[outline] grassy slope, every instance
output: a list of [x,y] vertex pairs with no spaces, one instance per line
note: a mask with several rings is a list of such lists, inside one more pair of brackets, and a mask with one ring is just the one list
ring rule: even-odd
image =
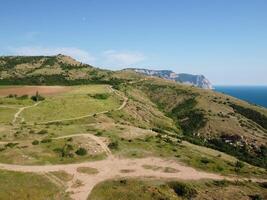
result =
[[160,181],[154,181],[130,179],[130,180],[123,179],[119,180],[112,180],[101,183],[97,185],[89,196],[87,200],[124,200],[128,199],[137,200],[170,200],[189,199],[193,198],[197,200],[204,199],[209,200],[222,198],[226,200],[240,200],[238,199],[250,200],[254,196],[263,199],[267,198],[267,194],[264,187],[259,184],[246,182],[247,183],[231,183],[224,181],[209,181],[187,182],[177,182],[171,183]]
[[[78,117],[86,115],[92,114],[103,111],[115,109],[120,106],[120,100],[116,94],[112,94],[106,99],[99,100],[89,96],[89,94],[100,93],[109,93],[109,91],[105,85],[101,86],[90,85],[85,87],[80,87],[76,90],[74,90],[65,94],[55,96],[51,97],[47,97],[46,100],[36,107],[23,111],[22,117],[24,117],[26,121],[31,122],[43,122],[53,120],[65,119]],[[74,106],[75,104],[75,110],[73,106]]]
[[217,93],[192,87],[176,84],[169,81],[165,81],[161,79],[154,79],[139,82],[130,86],[146,92],[144,93],[165,113],[176,122],[176,126],[181,128],[185,138],[198,144],[204,144],[225,151],[251,163],[264,167],[267,166],[266,154],[267,130],[257,123],[257,118],[249,118],[233,109],[231,105],[234,104],[256,111],[266,118],[267,114],[266,109],[254,106],[234,98]]
[[[105,157],[101,151],[98,152],[99,147],[89,139],[78,141],[77,137],[70,142],[67,142],[67,139],[56,140],[46,143],[41,142],[43,139],[56,137],[64,135],[82,133],[88,132],[88,127],[85,125],[76,124],[75,122],[67,122],[62,124],[46,125],[30,125],[34,122],[40,122],[38,116],[42,116],[41,120],[62,119],[73,117],[77,117],[103,111],[117,109],[121,104],[120,99],[116,94],[111,94],[105,99],[97,99],[91,96],[98,94],[107,94],[111,91],[108,90],[106,85],[91,85],[89,86],[78,86],[73,88],[70,92],[63,94],[55,95],[51,97],[47,97],[38,107],[25,110],[22,114],[26,121],[22,124],[18,124],[18,126],[11,126],[10,123],[13,119],[13,116],[17,109],[10,109],[0,108],[1,114],[1,125],[0,136],[2,140],[11,142],[18,141],[17,145],[11,148],[7,147],[3,144],[0,145],[1,162],[21,164],[67,163],[74,162],[80,162],[86,160],[92,160],[101,159]],[[20,107],[24,104],[28,103],[31,100],[21,100],[14,98],[5,98],[1,98],[4,105],[16,106]],[[61,157],[59,153],[55,152],[55,149],[63,147],[66,143],[71,144],[73,148],[71,151],[72,156]],[[78,156],[74,153],[80,145],[84,147],[88,150],[88,156]],[[37,145],[32,145],[33,140],[37,140],[41,143]],[[88,123],[92,117],[84,120]],[[57,104],[61,99],[63,102]]]
[[26,173],[12,172],[0,170],[0,199],[10,200],[17,199],[24,200],[29,199],[33,200],[60,199],[69,199],[67,194],[62,190],[64,189],[52,183],[46,178],[42,176],[31,173]]

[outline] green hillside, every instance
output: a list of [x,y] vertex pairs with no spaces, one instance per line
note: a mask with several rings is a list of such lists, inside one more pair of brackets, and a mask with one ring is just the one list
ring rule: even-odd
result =
[[[55,199],[68,199],[69,194],[79,200],[78,192],[85,192],[83,199],[108,199],[117,198],[126,199],[130,196],[133,199],[188,199],[192,193],[192,198],[201,199],[216,195],[224,195],[226,200],[237,191],[240,195],[235,199],[266,198],[265,192],[267,172],[267,109],[257,106],[217,92],[180,84],[159,78],[141,75],[130,70],[112,71],[104,70],[80,63],[67,56],[58,55],[56,56],[13,57],[0,57],[0,166],[2,170],[0,176],[14,181],[7,184],[2,196],[8,196],[10,191],[16,197],[15,181],[22,182],[23,186],[21,194],[27,190],[27,183],[21,179],[29,172],[41,174],[43,176],[34,177],[36,182],[48,178],[53,184],[46,183],[48,188],[56,184],[55,192],[34,186],[45,198],[60,193]],[[153,178],[152,180],[130,179],[110,180],[119,177],[148,177]],[[178,181],[172,177],[181,173],[187,182]],[[223,176],[216,180],[202,180],[210,177],[210,172],[214,176]],[[29,190],[30,197],[37,198],[36,192]],[[91,195],[86,194],[89,186],[93,189]],[[166,179],[157,180],[157,175]],[[88,174],[82,172],[77,169],[84,169]],[[10,169],[17,172],[6,172]],[[144,164],[138,166],[139,161]]]

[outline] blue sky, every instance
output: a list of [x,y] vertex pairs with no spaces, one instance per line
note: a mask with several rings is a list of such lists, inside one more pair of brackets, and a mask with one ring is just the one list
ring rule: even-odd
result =
[[50,55],[60,53],[68,54],[84,62],[100,67],[111,69],[120,69],[126,67],[141,67],[157,69],[170,69],[176,72],[184,72],[196,74],[203,74],[209,78],[212,83],[219,85],[267,85],[267,0],[261,0],[120,0],[12,0],[0,0],[0,55]]

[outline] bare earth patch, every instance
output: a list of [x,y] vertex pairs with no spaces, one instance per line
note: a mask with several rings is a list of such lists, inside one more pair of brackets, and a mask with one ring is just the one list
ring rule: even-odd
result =
[[66,92],[72,89],[70,88],[72,87],[56,86],[23,86],[19,87],[13,86],[15,87],[0,88],[0,96],[6,96],[10,94],[24,95],[34,95],[37,91],[42,95],[53,95]]

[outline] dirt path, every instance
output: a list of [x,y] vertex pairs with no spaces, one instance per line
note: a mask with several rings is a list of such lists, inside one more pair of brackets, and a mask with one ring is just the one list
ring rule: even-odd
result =
[[[43,122],[37,123],[40,124],[46,124],[59,122],[70,121],[77,120],[85,118],[94,116],[107,113],[111,110],[105,110],[107,111],[103,111],[96,113],[90,114],[77,117],[64,119],[54,120]],[[117,91],[112,88],[112,86],[107,86],[107,87],[110,91],[115,93],[118,96],[123,98],[123,102],[120,106],[119,108],[115,109],[115,111],[121,110],[127,105],[128,99],[128,98],[124,96]]]
[[[152,157],[139,159],[131,159],[114,157],[105,142],[102,141],[99,137],[89,134],[77,134],[73,135],[70,135],[58,137],[53,139],[58,139],[82,136],[90,138],[96,141],[107,154],[108,155],[107,159],[99,161],[87,162],[75,164],[50,165],[32,166],[20,165],[4,164],[0,163],[0,169],[23,172],[32,172],[42,174],[58,186],[65,187],[67,192],[70,192],[71,197],[75,200],[86,200],[88,196],[94,187],[94,186],[103,181],[116,178],[143,177],[148,178],[171,179],[189,180],[212,179],[220,180],[223,179],[234,180],[233,178],[229,178],[214,174],[198,171],[190,167],[177,163],[176,161]],[[60,179],[49,172],[53,172],[54,171],[65,171],[73,177],[71,181],[65,182],[61,181]],[[87,167],[97,169],[99,173],[95,174],[85,174],[77,171],[78,167]],[[167,168],[174,170],[173,173],[163,170]],[[154,166],[158,170],[152,169]],[[129,173],[125,173],[126,170]],[[79,183],[77,187],[77,182]]]
[[[0,164],[0,168],[8,170],[24,172],[32,172],[44,174],[50,172],[63,170],[72,175],[73,179],[67,183],[67,191],[71,193],[71,197],[76,200],[86,200],[91,191],[95,185],[105,180],[121,177],[145,177],[154,178],[177,179],[189,180],[210,179],[223,179],[224,177],[218,175],[202,172],[197,171],[191,167],[187,167],[170,160],[165,160],[158,158],[129,159],[123,159],[112,157],[108,157],[107,159],[100,161],[80,163],[80,164],[51,165],[35,166],[27,166],[4,164]],[[143,166],[147,164],[164,168],[167,167],[171,167],[179,172],[174,173],[170,173],[162,171],[157,171],[149,169],[145,169]],[[88,167],[97,169],[100,173],[90,175],[77,172],[78,167]],[[83,184],[79,187],[72,187],[78,179]],[[130,170],[130,173],[123,173],[122,169],[123,170]]]
[[17,113],[15,113],[12,123],[13,124],[15,124],[17,120],[18,119],[20,114],[26,109],[34,107],[40,104],[42,102],[36,102],[38,103],[33,104],[35,105],[27,106],[20,108],[19,109]]

